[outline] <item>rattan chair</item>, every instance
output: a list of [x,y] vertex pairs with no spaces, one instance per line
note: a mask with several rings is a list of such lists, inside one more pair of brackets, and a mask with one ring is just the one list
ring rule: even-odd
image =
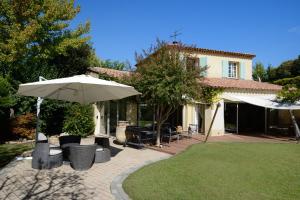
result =
[[111,153],[109,139],[108,137],[95,137],[95,144],[97,144],[97,146],[95,154],[95,163],[101,163],[109,161],[111,158]]
[[76,143],[80,144],[81,138],[80,136],[70,135],[63,135],[65,136],[60,136],[59,139],[60,146],[61,146],[68,143]]
[[37,169],[49,169],[61,166],[63,163],[63,157],[62,150],[58,149],[50,149],[49,147],[49,143],[36,143],[35,149],[34,150],[32,154],[32,168]]
[[95,144],[91,145],[78,145],[70,146],[69,149],[69,156],[71,167],[76,170],[82,171],[83,170],[87,170],[92,167],[94,161],[96,149],[97,145]]

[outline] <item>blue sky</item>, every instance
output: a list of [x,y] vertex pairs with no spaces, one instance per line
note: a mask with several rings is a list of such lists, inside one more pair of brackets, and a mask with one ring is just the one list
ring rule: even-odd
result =
[[182,0],[98,0],[78,0],[75,2],[81,6],[81,11],[72,24],[73,25],[89,20],[91,23],[91,32],[92,42],[98,56],[103,59],[109,59],[123,61],[127,60],[133,65],[135,64],[134,53],[146,49],[155,42],[157,37],[163,40],[171,41],[170,35],[177,29],[183,34],[178,37],[182,42],[204,48],[252,53],[257,55],[254,61],[261,61],[266,65],[271,64],[276,67],[283,61],[296,58],[300,53],[300,0],[253,0],[249,1],[229,0],[208,0],[204,1]]

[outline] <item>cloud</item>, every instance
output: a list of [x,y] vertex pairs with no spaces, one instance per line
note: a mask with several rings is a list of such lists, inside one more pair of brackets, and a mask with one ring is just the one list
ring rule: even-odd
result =
[[300,34],[300,26],[295,26],[289,29],[288,30],[289,33],[295,33]]

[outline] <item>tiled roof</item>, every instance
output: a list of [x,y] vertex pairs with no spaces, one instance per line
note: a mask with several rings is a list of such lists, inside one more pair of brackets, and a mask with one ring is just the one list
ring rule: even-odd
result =
[[[204,79],[200,81],[205,85],[212,87],[230,89],[242,89],[257,90],[274,91],[278,91],[282,89],[282,87],[281,86],[269,83],[250,80],[233,79],[229,78],[204,78]],[[93,67],[88,69],[90,71],[99,74],[106,74],[113,77],[117,78],[121,78],[125,76],[129,76],[136,72],[122,71],[113,69],[97,67]]]
[[108,68],[96,67],[92,67],[88,69],[88,71],[93,72],[99,74],[106,74],[112,77],[119,78],[126,76],[128,76],[132,74],[133,72],[117,70]]
[[[256,55],[248,53],[234,52],[229,51],[215,50],[203,48],[199,48],[190,46],[185,46],[184,49],[185,50],[192,52],[196,52],[209,55],[227,56],[232,57],[242,58],[246,58],[251,59],[255,57]],[[171,48],[174,48],[178,46],[175,44],[169,44],[167,45]]]
[[257,90],[274,91],[278,91],[282,89],[282,86],[277,85],[269,83],[264,82],[260,82],[251,80],[245,80],[226,78],[206,78],[201,81],[204,85],[205,85],[218,88],[235,89],[242,89]]

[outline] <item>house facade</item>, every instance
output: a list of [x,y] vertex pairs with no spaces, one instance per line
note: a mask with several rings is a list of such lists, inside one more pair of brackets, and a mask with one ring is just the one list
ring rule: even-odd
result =
[[[168,120],[174,127],[182,126],[185,131],[191,126],[197,127],[197,131],[203,134],[207,134],[210,128],[210,134],[214,136],[223,135],[227,133],[247,133],[266,132],[271,128],[287,128],[291,122],[287,111],[275,110],[249,104],[235,98],[235,96],[240,95],[248,97],[258,97],[271,95],[275,95],[281,90],[281,86],[252,80],[252,71],[254,54],[223,51],[192,47],[185,47],[184,51],[188,51],[191,57],[185,59],[192,59],[196,67],[207,67],[202,84],[208,87],[218,88],[222,91],[217,98],[216,102],[212,104],[205,104],[200,102],[196,102],[180,107]],[[119,121],[127,121],[132,125],[142,125],[149,123],[153,120],[153,115],[142,102],[137,104],[133,101],[126,101],[122,100],[117,102],[104,102],[95,104],[95,121],[96,125],[95,134],[106,134],[113,133]],[[89,74],[97,77],[100,74],[104,74],[118,78],[125,76],[130,76],[131,72],[119,71],[117,70],[95,67],[89,69]]]

